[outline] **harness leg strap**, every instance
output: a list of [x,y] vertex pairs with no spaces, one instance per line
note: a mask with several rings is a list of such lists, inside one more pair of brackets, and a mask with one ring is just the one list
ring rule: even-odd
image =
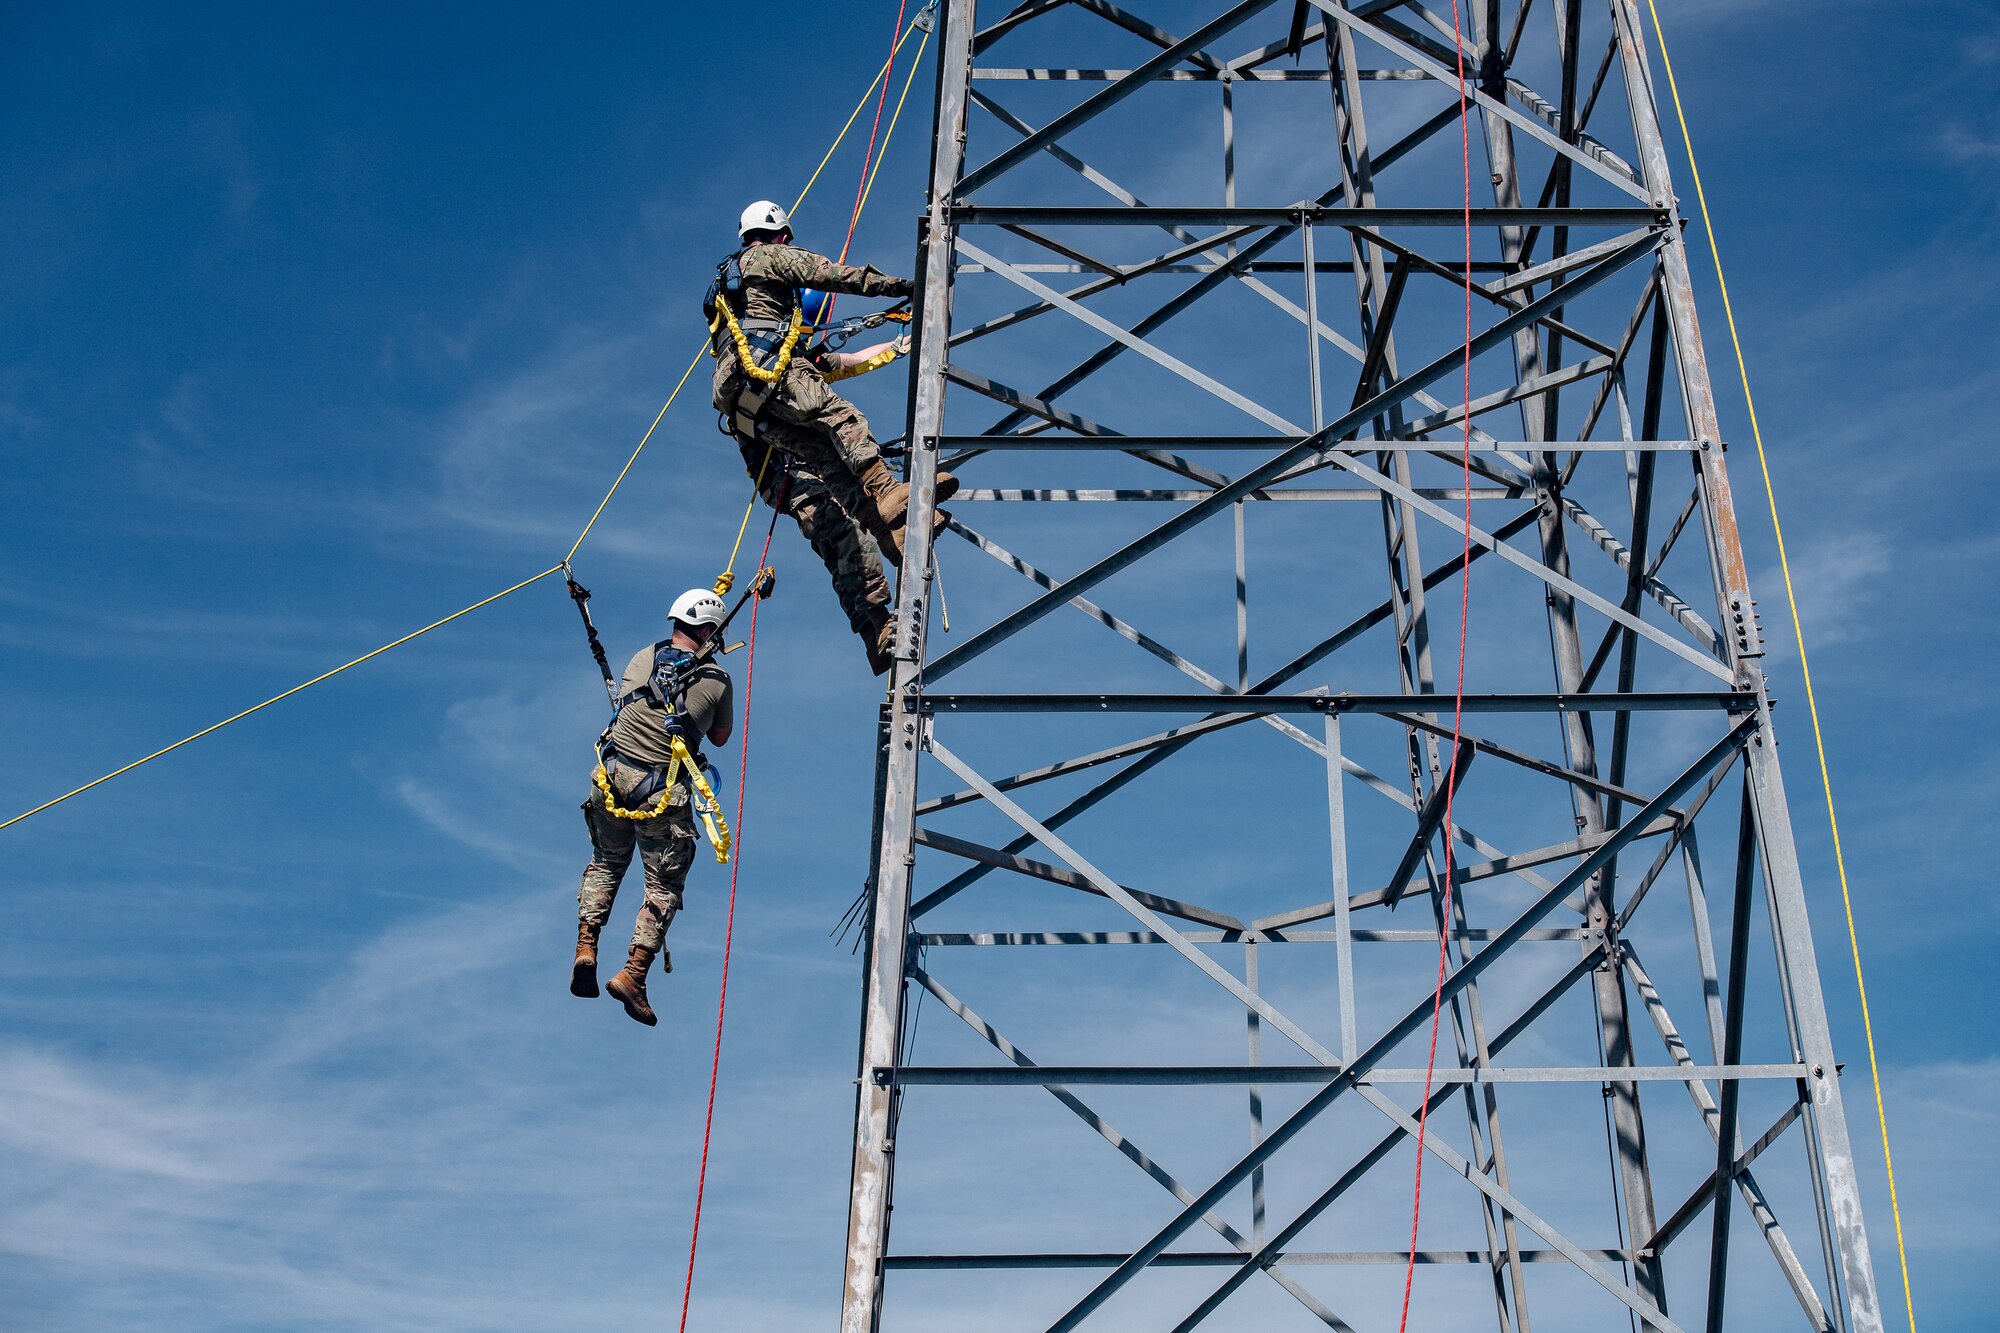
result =
[[737,396],[732,414],[732,428],[744,438],[755,440],[758,436],[758,422],[769,400],[769,389],[760,382],[746,378],[744,386]]

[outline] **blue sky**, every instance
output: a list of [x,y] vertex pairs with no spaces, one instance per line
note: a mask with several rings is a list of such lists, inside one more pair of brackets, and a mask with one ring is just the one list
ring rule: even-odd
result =
[[[476,18],[386,6],[272,18],[228,7],[63,6],[0,16],[0,443],[8,466],[0,804],[9,815],[543,568],[560,556],[695,349],[699,295],[745,201],[794,194],[889,41],[893,4],[759,8],[485,7]],[[679,1293],[711,1031],[725,877],[697,863],[657,1032],[564,991],[588,753],[603,707],[570,605],[546,583],[0,835],[0,1299],[24,1328],[554,1327],[631,1317],[652,1326]],[[2000,183],[2000,26],[1985,6],[1945,3],[1886,22],[1877,7],[1699,3],[1666,10],[1773,458],[1843,817],[1921,1315],[1928,1330],[1984,1327],[1982,1259],[2000,1239],[1990,1163],[1963,1149],[2000,1131],[2000,1046],[1966,991],[1997,910],[1965,869],[2000,787],[1983,665],[2000,641],[1991,581]],[[847,1171],[857,964],[827,936],[864,874],[876,688],[796,533],[779,530],[782,595],[766,609],[732,1013],[695,1310],[704,1327],[820,1326],[838,1285]],[[742,515],[741,466],[696,392],[676,407],[577,562],[614,657],[655,636],[673,593],[712,576]],[[1877,1160],[1854,997],[1794,652],[1771,659],[1827,989],[1863,1159]],[[926,148],[926,70],[856,240],[856,256],[908,272]],[[1768,626],[1783,637],[1782,598],[1717,303],[1702,310]],[[860,162],[838,157],[800,223],[806,241],[835,245]],[[1893,1240],[1878,1165],[1866,1177],[1879,1275],[1894,1289]],[[893,435],[904,388],[896,373],[857,383],[856,399]]]

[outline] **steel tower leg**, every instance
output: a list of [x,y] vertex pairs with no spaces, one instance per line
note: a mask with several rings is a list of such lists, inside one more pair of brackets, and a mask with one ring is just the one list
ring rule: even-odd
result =
[[942,426],[955,231],[947,208],[963,162],[974,1],[960,0],[943,9],[931,190],[921,244],[908,470],[909,504],[897,605],[898,631],[890,680],[877,858],[874,875],[841,1329],[846,1333],[872,1333],[879,1325],[883,1264],[889,1228],[896,1114],[900,1091],[894,1080],[872,1076],[899,1064],[908,948],[908,909],[914,852],[913,825],[922,711],[922,662],[933,581],[932,516],[935,511],[936,449]]
[[[1770,704],[1760,663],[1763,649],[1731,493],[1722,459],[1722,436],[1698,322],[1684,239],[1676,224],[1662,250],[1662,274],[1691,425],[1705,446],[1697,457],[1711,537],[1718,602],[1730,612],[1725,636],[1741,685],[1756,692],[1761,731],[1746,754],[1770,892],[1783,927],[1782,948],[1805,1060],[1811,1069],[1812,1112],[1824,1156],[1825,1185],[1854,1326],[1863,1333],[1879,1333],[1884,1324],[1863,1216],[1857,1169],[1834,1064],[1830,1032],[1805,905],[1804,888],[1775,744],[1770,743]],[[1678,214],[1636,0],[1614,0],[1618,43],[1626,77],[1642,172],[1656,203]]]

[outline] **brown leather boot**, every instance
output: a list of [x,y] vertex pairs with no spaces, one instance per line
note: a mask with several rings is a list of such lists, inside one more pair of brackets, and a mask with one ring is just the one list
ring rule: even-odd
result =
[[[896,479],[878,458],[858,479],[875,509],[878,527],[891,531],[899,530],[904,524],[908,507],[908,487]],[[959,481],[952,473],[940,471],[936,476],[935,501],[941,504],[959,491]]]
[[859,475],[858,480],[874,512],[871,526],[891,532],[901,528],[906,518],[908,505],[908,487],[895,478],[878,457]]
[[600,994],[596,975],[597,953],[601,924],[592,924],[580,920],[570,988],[572,994],[581,998],[594,998]]
[[656,952],[633,944],[626,964],[604,987],[606,993],[621,1002],[628,1016],[647,1026],[657,1026],[658,1020],[648,1001],[646,990],[646,976]]
[[[871,527],[871,533],[875,538],[884,560],[897,569],[902,567],[902,529],[890,530]],[[942,509],[934,511],[932,525],[933,542],[949,526],[951,515]]]
[[871,672],[878,677],[885,674],[892,668],[896,628],[894,615],[886,610],[879,610],[870,624],[857,631],[863,641]]

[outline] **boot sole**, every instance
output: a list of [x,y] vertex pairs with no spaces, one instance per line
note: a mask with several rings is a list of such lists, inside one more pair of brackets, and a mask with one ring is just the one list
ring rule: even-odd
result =
[[612,987],[606,986],[607,993],[620,1002],[626,1014],[635,1021],[647,1026],[657,1026],[657,1015],[649,1009],[643,1012],[636,1009],[632,1001]]
[[570,988],[570,993],[579,998],[596,998],[601,994],[595,971],[595,962],[589,964],[578,963],[574,966]]

